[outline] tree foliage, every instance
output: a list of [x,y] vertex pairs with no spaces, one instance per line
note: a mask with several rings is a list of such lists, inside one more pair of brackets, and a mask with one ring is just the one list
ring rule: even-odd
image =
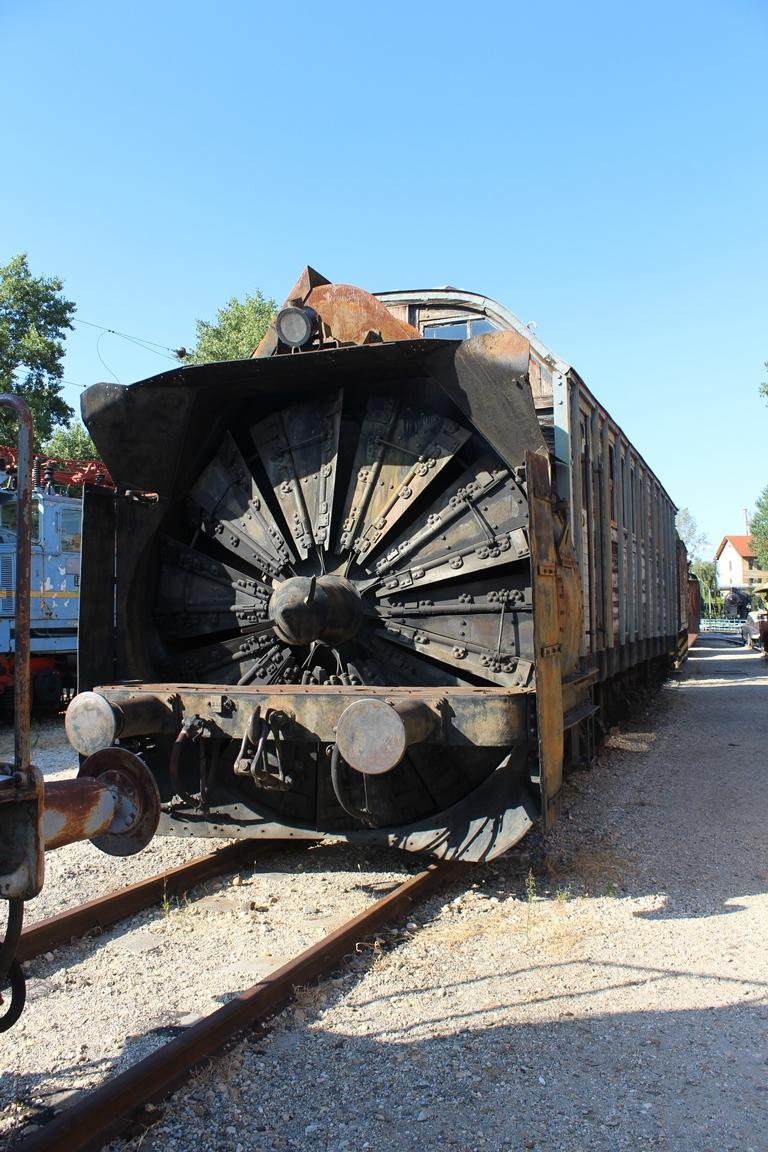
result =
[[[759,389],[760,394],[768,400],[768,380],[765,380],[760,384]],[[768,360],[764,364],[764,368],[768,375]]]
[[[19,254],[0,268],[0,390],[19,394],[25,398],[32,412],[36,446],[49,437],[55,425],[66,425],[74,414],[61,396],[63,369],[64,343],[67,329],[71,329],[75,305],[61,294],[63,285],[61,278],[34,277],[29,268],[26,254]],[[15,444],[17,436],[17,420],[11,412],[0,410],[0,443]]]
[[709,541],[706,535],[700,532],[693,516],[688,508],[681,508],[676,515],[675,522],[678,535],[685,545],[690,561],[701,560],[703,554],[709,546]]
[[750,526],[758,567],[764,570],[768,569],[768,486],[766,486],[761,493],[755,505],[755,510],[750,522]]
[[718,597],[717,566],[715,560],[696,560],[691,565],[691,571],[699,580],[707,613],[711,615],[717,605]]
[[82,423],[74,421],[67,428],[57,428],[42,446],[41,453],[45,458],[63,461],[68,460],[76,461],[97,460],[102,459],[89,434]]
[[230,299],[225,308],[218,310],[216,323],[200,320],[196,321],[197,345],[185,358],[185,363],[199,364],[232,359],[249,358],[265,333],[277,307],[274,300],[265,298],[257,289],[253,295],[247,295],[242,303],[235,297]]

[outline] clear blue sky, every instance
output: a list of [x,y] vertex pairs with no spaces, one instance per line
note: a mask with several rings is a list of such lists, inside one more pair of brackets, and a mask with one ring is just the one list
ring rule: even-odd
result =
[[[768,352],[767,112],[768,5],[762,0],[636,4],[551,2],[293,3],[242,0],[99,3],[82,0],[3,0],[0,11],[4,170],[0,184],[0,263],[25,250],[35,275],[60,275],[81,319],[169,346],[193,343],[195,318],[212,319],[229,298],[259,289],[281,301],[306,262],[333,279],[376,290],[449,284],[491,295],[516,312],[558,354],[573,364],[654,468],[677,503],[690,509],[714,547],[723,534],[743,531],[743,514],[768,482],[768,406],[757,394]],[[80,386],[110,378],[96,355],[99,331],[81,324],[68,339],[65,397],[75,406]],[[106,334],[97,351],[122,383],[164,370],[171,362]]]

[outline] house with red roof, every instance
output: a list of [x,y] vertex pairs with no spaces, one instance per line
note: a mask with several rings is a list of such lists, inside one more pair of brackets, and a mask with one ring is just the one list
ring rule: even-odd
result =
[[747,535],[728,535],[723,537],[715,556],[719,589],[735,588],[748,591],[754,585],[768,583],[768,571],[758,567],[752,536]]

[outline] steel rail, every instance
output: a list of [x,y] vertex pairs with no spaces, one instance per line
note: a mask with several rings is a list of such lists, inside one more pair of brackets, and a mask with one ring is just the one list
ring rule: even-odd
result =
[[[70,942],[73,938],[82,937],[93,931],[107,928],[172,896],[181,895],[192,887],[247,863],[268,850],[266,844],[249,841],[240,841],[188,863],[79,905],[27,927],[22,931],[16,954],[18,961],[26,961]],[[276,841],[269,845],[270,852],[280,845]]]
[[164,1098],[183,1083],[192,1071],[247,1028],[264,1023],[293,999],[295,989],[333,971],[360,941],[410,910],[414,904],[468,867],[453,861],[430,866],[313,945],[265,979],[246,990],[129,1069],[110,1080],[55,1117],[50,1123],[14,1144],[15,1152],[82,1152],[97,1149],[140,1120],[140,1110]]

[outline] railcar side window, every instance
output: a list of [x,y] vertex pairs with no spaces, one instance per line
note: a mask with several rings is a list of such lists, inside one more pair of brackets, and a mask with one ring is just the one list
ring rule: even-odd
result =
[[79,509],[64,508],[60,509],[61,522],[61,551],[79,552],[81,548],[81,518]]
[[457,319],[425,326],[423,330],[423,336],[428,339],[445,339],[462,340],[496,330],[496,326],[485,318],[463,320]]
[[470,335],[474,337],[480,335],[497,330],[495,325],[486,319],[478,319],[470,321]]
[[[17,519],[17,500],[0,504],[0,528],[4,539],[0,542],[12,542],[6,538],[10,536],[15,538]],[[32,543],[38,543],[40,539],[40,511],[37,503],[32,504]]]

